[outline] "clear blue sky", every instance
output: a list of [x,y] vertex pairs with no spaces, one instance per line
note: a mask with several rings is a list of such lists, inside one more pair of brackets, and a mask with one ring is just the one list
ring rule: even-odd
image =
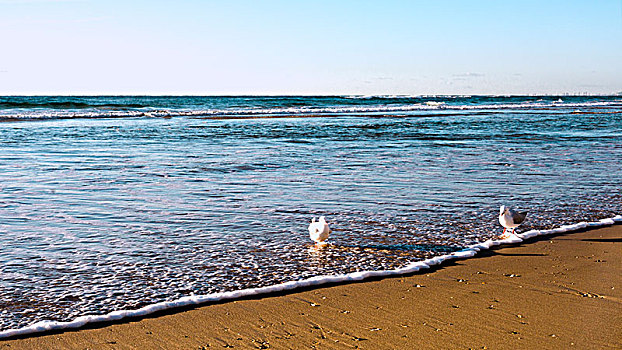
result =
[[0,94],[475,94],[596,93],[622,92],[622,7],[620,0],[548,1],[431,1],[349,1],[345,0],[271,1],[194,1],[0,0]]

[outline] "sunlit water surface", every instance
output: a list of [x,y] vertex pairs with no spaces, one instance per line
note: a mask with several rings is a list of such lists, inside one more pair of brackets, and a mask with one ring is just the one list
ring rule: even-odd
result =
[[[527,221],[518,231],[553,227],[620,214],[622,182],[622,104],[611,103],[607,106],[568,107],[528,108],[420,113],[297,115],[286,118],[215,118],[208,116],[80,118],[0,121],[0,330],[23,327],[43,319],[68,320],[84,314],[101,314],[195,294],[203,294],[269,285],[321,275],[397,268],[414,261],[456,250],[468,244],[483,241],[502,232],[496,218],[501,203],[530,211]],[[333,230],[328,248],[314,250],[306,230],[311,217],[325,215]]]

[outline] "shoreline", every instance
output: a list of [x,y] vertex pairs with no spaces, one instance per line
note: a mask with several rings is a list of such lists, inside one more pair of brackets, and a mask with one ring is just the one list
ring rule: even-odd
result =
[[150,304],[138,309],[124,309],[115,311],[102,315],[86,315],[80,316],[70,321],[39,321],[25,327],[0,331],[0,340],[16,338],[53,332],[61,332],[65,330],[79,329],[95,325],[125,322],[146,317],[152,317],[162,313],[175,313],[185,309],[255,297],[268,297],[274,294],[300,291],[310,288],[316,288],[394,276],[407,276],[442,264],[448,260],[471,258],[492,247],[504,244],[516,244],[535,237],[544,236],[616,224],[622,222],[622,214],[613,217],[591,222],[581,222],[546,230],[531,230],[501,239],[487,241],[470,245],[460,250],[420,261],[416,261],[400,268],[389,270],[371,270],[335,275],[321,275],[302,280],[288,282],[257,288],[252,288],[202,295],[187,296],[171,301],[167,301]]
[[[604,343],[590,343],[600,348],[622,346],[622,316],[614,310],[622,305],[621,265],[618,247],[611,245],[622,243],[622,225],[591,229],[586,224],[569,234],[560,229],[548,230],[555,237],[537,236],[522,244],[497,247],[479,252],[478,259],[457,259],[400,277],[377,276],[362,283],[331,284],[261,295],[191,307],[186,310],[175,309],[143,317],[90,325],[85,328],[26,335],[16,339],[0,340],[0,347],[7,345],[19,348],[78,348],[95,344],[104,348],[131,348],[135,347],[194,348],[208,344],[251,348],[271,345],[280,348],[313,346],[314,342],[329,347],[346,348],[346,344],[363,347],[440,346],[456,346],[459,339],[474,341],[473,335],[483,332],[480,346],[525,346],[529,344],[542,348],[568,347],[575,343],[584,349],[591,336],[584,330],[592,327],[591,333],[604,333],[609,328],[609,336],[601,334]],[[521,332],[523,328],[532,328],[530,312],[545,320],[554,310],[545,302],[549,299],[556,305],[566,305],[560,317],[567,321],[572,314],[575,318],[572,324],[599,314],[608,314],[608,326],[600,319],[591,321],[597,328],[582,324],[580,328],[558,327],[545,337]],[[506,320],[507,312],[493,315],[501,330],[496,343],[490,328],[472,329],[477,323],[487,325],[491,320],[483,316],[512,304],[511,295],[518,297],[513,302],[525,302],[549,311],[542,316],[542,310],[519,311]],[[570,284],[543,292],[550,275],[561,280],[567,271],[548,271],[564,264],[572,265],[574,270],[584,270],[588,267],[602,269],[583,274]],[[552,256],[550,248],[569,243],[576,243],[555,254],[562,255],[575,254],[575,259],[550,258],[553,266],[540,265],[543,256]],[[577,264],[580,256],[588,256],[585,251],[595,244],[611,247],[605,252],[592,252],[594,264]],[[597,304],[584,316],[570,309],[574,302],[583,305],[586,300]],[[447,343],[441,341],[451,334],[450,329],[460,324],[470,330]],[[352,323],[354,314],[368,316],[381,324],[362,331],[360,323],[368,321],[365,316]],[[467,311],[482,298],[482,294],[495,294],[483,309]],[[536,281],[526,282],[532,265],[545,272],[536,275]],[[431,328],[439,334],[428,338],[429,343],[416,343]],[[504,286],[491,291],[475,290],[465,294],[464,288],[489,289],[497,284]],[[452,303],[448,309],[437,297],[450,295],[449,299]],[[582,285],[610,283],[610,290]],[[556,324],[551,320],[535,324],[546,334],[544,325]],[[578,340],[567,343],[556,342],[576,334]],[[439,313],[427,321],[413,322],[413,318],[429,318],[430,314]],[[535,297],[524,297],[523,283]],[[289,331],[290,327],[308,329],[303,333]],[[504,258],[515,261],[491,267]],[[395,340],[398,333],[404,333],[403,344]],[[461,314],[466,310],[466,318],[452,318],[452,314]],[[299,322],[315,318],[310,327]],[[402,324],[396,329],[388,325],[399,320]],[[448,279],[448,273],[464,276]],[[499,276],[488,271],[495,270],[504,272]],[[360,329],[356,332],[347,331],[350,326]],[[469,326],[467,320],[479,320]],[[513,281],[521,282],[520,288],[514,285]],[[608,274],[611,281],[602,280]],[[405,302],[409,307],[397,307]],[[106,342],[103,338],[118,339]],[[232,333],[241,335],[231,339]],[[512,325],[516,330],[506,331]],[[517,254],[513,251],[528,251]]]

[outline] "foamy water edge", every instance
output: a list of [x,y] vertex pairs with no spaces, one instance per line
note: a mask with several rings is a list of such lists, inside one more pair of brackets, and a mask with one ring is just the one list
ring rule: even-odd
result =
[[469,258],[475,256],[480,251],[503,244],[516,244],[533,237],[577,231],[586,228],[594,228],[613,225],[622,222],[622,214],[613,217],[591,222],[580,222],[576,224],[564,225],[557,228],[546,230],[531,230],[503,240],[488,240],[484,242],[468,246],[461,250],[421,261],[413,262],[402,268],[390,270],[370,271],[361,271],[352,273],[326,276],[318,276],[298,281],[292,281],[267,287],[243,289],[242,290],[184,297],[173,301],[156,303],[134,310],[119,310],[103,315],[87,315],[78,317],[71,321],[64,322],[58,321],[40,321],[26,327],[0,331],[0,339],[58,330],[77,329],[89,324],[116,321],[126,318],[142,317],[161,311],[188,306],[196,306],[209,303],[233,300],[253,296],[259,296],[268,294],[336,283],[360,281],[370,278],[411,274],[430,267],[439,265],[448,260]]

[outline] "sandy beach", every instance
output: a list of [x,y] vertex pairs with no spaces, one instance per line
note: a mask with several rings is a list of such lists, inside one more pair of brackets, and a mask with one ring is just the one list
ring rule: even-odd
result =
[[621,349],[622,342],[622,225],[535,239],[516,246],[504,246],[482,253],[475,258],[450,262],[438,268],[409,276],[320,288],[293,293],[205,306],[176,313],[87,329],[1,341],[0,347],[14,349],[205,349],[209,348],[342,349],[356,348],[369,349],[487,349]]
[[0,73],[0,350],[213,349],[622,349],[622,48],[621,1],[526,2],[522,1],[144,1],[0,0],[0,37],[4,38]]

